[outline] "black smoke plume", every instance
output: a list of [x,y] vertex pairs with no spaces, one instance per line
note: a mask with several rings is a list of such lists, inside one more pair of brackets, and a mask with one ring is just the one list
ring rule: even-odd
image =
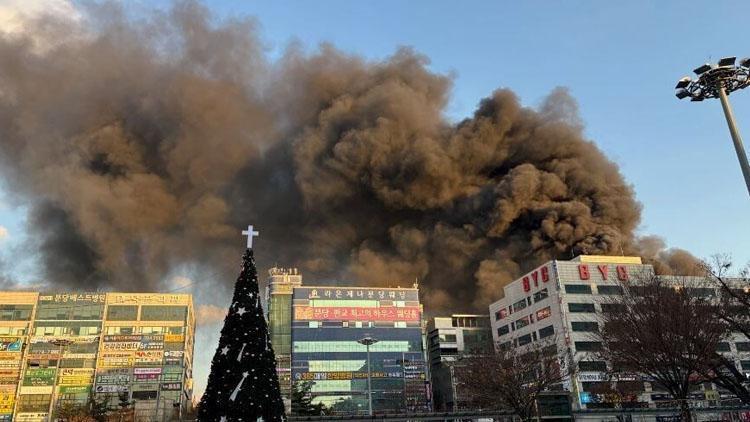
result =
[[324,44],[311,54],[292,44],[280,60],[269,60],[254,21],[238,19],[216,21],[199,3],[181,2],[167,10],[133,18],[114,4],[94,5],[74,24],[48,15],[28,23],[24,33],[0,37],[0,164],[5,187],[30,208],[29,233],[44,266],[45,281],[61,287],[158,290],[172,273],[192,270],[205,290],[218,280],[230,284],[243,243],[239,231],[250,222],[262,230],[256,249],[259,263],[298,266],[307,281],[409,285],[418,278],[431,308],[478,308],[500,297],[502,286],[525,270],[544,261],[579,254],[646,253],[666,269],[683,261],[651,240],[642,241],[635,236],[641,208],[616,165],[583,136],[575,102],[564,89],[555,89],[537,109],[524,108],[511,90],[499,89],[481,101],[473,116],[455,124],[443,114],[451,92],[451,78],[429,71],[427,58],[405,47],[382,61],[367,61]]

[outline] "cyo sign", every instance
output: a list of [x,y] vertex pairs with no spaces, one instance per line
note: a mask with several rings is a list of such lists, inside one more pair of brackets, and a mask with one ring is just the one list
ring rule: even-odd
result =
[[[629,277],[628,271],[626,266],[622,265],[615,266],[618,280],[623,281],[628,281]],[[591,277],[591,273],[587,264],[579,264],[578,267],[579,276],[581,280],[589,280]],[[602,265],[596,265],[598,271],[601,276],[602,280],[608,280],[609,266],[605,264]]]

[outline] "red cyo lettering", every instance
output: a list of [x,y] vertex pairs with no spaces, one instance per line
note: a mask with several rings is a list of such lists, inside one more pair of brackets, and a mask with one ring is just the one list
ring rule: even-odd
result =
[[530,290],[530,281],[528,277],[523,277],[523,287],[525,292],[531,291]]
[[534,282],[534,286],[537,287],[538,287],[538,281],[539,275],[538,270],[532,273],[531,276]]
[[578,266],[579,275],[582,280],[588,280],[590,277],[589,269],[587,265],[582,264]]
[[608,278],[608,265],[604,264],[606,265],[597,265],[598,269],[602,276],[603,280],[607,280]]
[[543,282],[545,282],[545,283],[549,281],[549,275],[548,266],[547,268],[546,266],[541,268],[541,277]]
[[622,265],[618,265],[616,268],[619,281],[628,281],[629,277],[628,272],[626,267]]

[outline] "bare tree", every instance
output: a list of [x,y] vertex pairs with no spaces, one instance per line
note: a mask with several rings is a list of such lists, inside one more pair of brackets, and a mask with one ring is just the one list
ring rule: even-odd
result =
[[576,367],[569,358],[559,358],[557,344],[553,337],[545,340],[518,347],[504,347],[496,352],[479,353],[463,358],[461,366],[456,368],[461,371],[462,388],[467,397],[472,397],[473,405],[480,408],[511,410],[524,421],[531,420],[536,414],[536,401],[542,392],[562,390],[562,383],[570,377],[570,369]]
[[664,389],[679,404],[682,420],[691,421],[691,411],[688,400],[690,391],[704,381],[708,363],[716,361],[718,345],[728,337],[728,324],[719,318],[715,318],[716,299],[697,277],[662,277],[651,274],[641,274],[624,287],[623,294],[609,299],[612,311],[601,314],[601,330],[592,336],[602,343],[602,357],[612,363],[612,372],[626,375],[639,374]]

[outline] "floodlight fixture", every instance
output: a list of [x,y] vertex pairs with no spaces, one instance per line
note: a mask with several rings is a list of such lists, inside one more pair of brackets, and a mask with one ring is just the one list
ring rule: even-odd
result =
[[712,66],[709,64],[707,63],[693,70],[696,75],[701,75],[701,74],[706,72],[709,70],[711,70]]
[[700,102],[706,99],[715,98],[720,99],[743,175],[748,192],[750,194],[750,166],[734,117],[728,97],[733,92],[745,88],[750,85],[750,58],[741,59],[738,66],[736,62],[736,57],[726,57],[719,60],[718,65],[706,63],[695,69],[694,73],[699,76],[694,81],[688,77],[684,77],[677,82],[675,95],[679,99],[690,98],[691,102]]
[[720,67],[733,66],[735,65],[736,57],[726,57],[719,60],[718,64]]

